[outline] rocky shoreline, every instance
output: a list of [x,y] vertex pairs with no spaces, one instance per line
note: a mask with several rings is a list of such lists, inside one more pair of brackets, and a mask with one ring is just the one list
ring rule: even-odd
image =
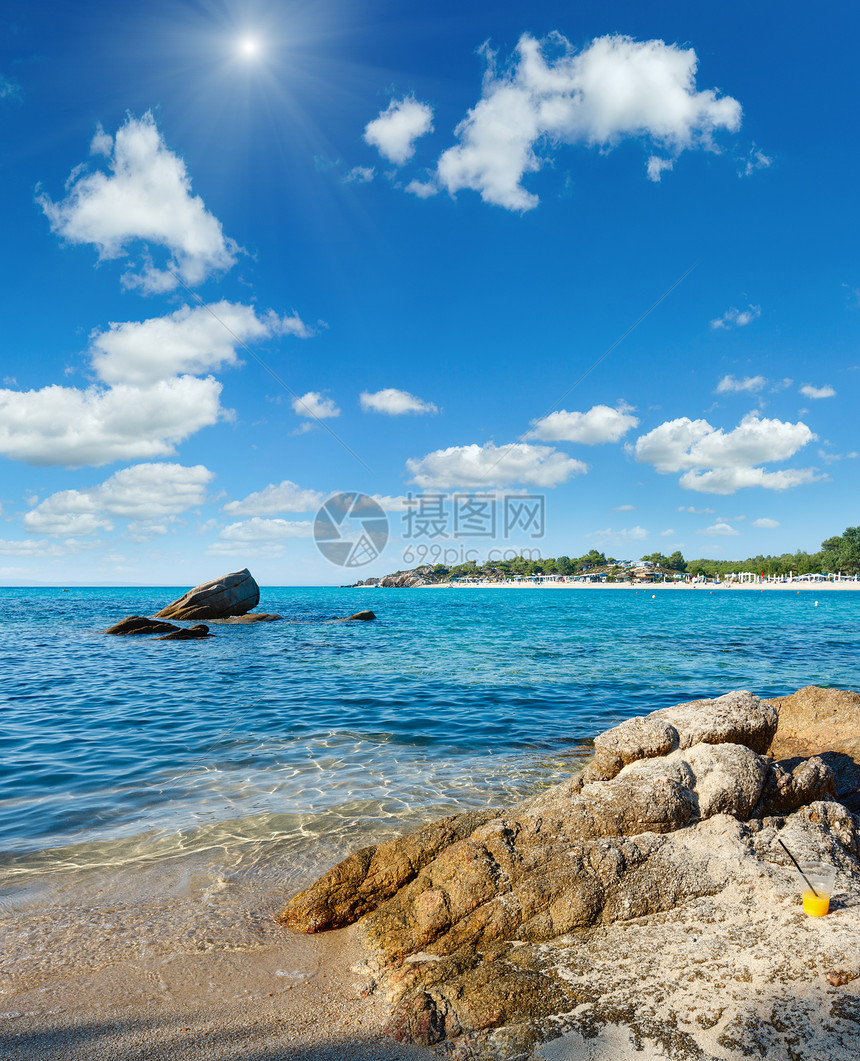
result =
[[[312,933],[354,923],[370,955],[368,990],[386,1000],[389,1035],[454,1059],[659,1059],[769,1057],[847,1059],[860,1054],[860,963],[855,946],[860,920],[860,819],[854,817],[860,782],[860,695],[812,687],[769,703],[743,691],[681,705],[628,721],[596,738],[594,759],[584,772],[509,809],[459,815],[431,824],[413,835],[355,852],[290,901],[278,919],[295,931]],[[801,860],[823,860],[837,866],[838,878],[830,914],[820,919],[803,914],[797,878],[778,838]]]

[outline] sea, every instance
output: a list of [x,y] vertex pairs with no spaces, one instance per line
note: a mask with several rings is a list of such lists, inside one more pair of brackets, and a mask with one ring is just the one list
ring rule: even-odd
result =
[[[259,609],[284,616],[276,623],[213,626],[213,638],[186,642],[106,636],[103,630],[128,615],[152,615],[188,587],[141,588],[0,589],[4,636],[0,645],[0,932],[2,961],[35,976],[57,962],[83,961],[97,938],[99,962],[136,953],[252,945],[257,926],[299,889],[355,848],[389,838],[439,817],[472,808],[505,807],[570,776],[588,757],[594,735],[634,715],[739,688],[772,698],[811,684],[860,689],[860,593],[621,590],[451,590],[265,587]],[[335,621],[365,608],[377,613],[374,622]]]

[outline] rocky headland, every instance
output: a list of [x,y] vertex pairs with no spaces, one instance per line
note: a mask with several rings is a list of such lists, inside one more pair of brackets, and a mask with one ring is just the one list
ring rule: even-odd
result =
[[[839,1061],[860,1055],[860,819],[854,817],[860,777],[860,695],[812,687],[768,703],[745,691],[688,703],[629,720],[595,738],[595,757],[584,771],[508,810],[475,811],[439,820],[410,835],[357,851],[288,903],[278,919],[295,931],[312,933],[353,924],[368,950],[367,991],[384,997],[389,1010],[387,1030],[397,1040],[429,1046],[451,1059],[591,1059],[605,1061],[758,1057]],[[800,881],[778,839],[801,861],[818,860],[834,864],[839,873],[829,915],[815,919],[802,912]]]

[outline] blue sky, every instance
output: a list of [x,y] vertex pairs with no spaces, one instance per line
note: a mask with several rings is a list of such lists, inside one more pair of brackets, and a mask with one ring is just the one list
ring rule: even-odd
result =
[[[0,18],[0,167],[5,311],[0,399],[0,580],[190,583],[247,565],[264,584],[336,584],[412,565],[410,559],[482,557],[492,548],[580,555],[595,547],[622,559],[679,549],[688,557],[735,557],[808,548],[857,521],[860,264],[857,253],[855,6],[781,6],[778,21],[765,5],[544,4],[413,2],[58,4],[34,2]],[[373,496],[387,514],[391,537],[379,558],[347,570],[328,562],[312,540],[316,511],[339,491]],[[524,496],[541,499],[542,526],[503,522]],[[361,519],[341,525],[346,543],[361,532]]]

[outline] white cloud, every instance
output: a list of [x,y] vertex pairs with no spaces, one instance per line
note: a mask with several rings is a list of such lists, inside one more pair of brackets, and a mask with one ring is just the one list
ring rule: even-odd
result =
[[0,555],[9,555],[36,558],[40,560],[49,557],[60,557],[77,554],[93,546],[94,542],[85,542],[72,538],[68,539],[63,542],[50,542],[43,539],[30,539],[21,540],[0,540]]
[[492,442],[482,445],[474,444],[437,450],[421,458],[409,458],[406,466],[413,476],[412,482],[425,489],[437,488],[442,489],[455,486],[473,487],[501,486],[519,483],[532,486],[553,487],[575,475],[587,472],[587,465],[564,454],[551,447],[520,443],[498,447]]
[[272,542],[296,538],[309,538],[313,536],[313,521],[288,521],[281,519],[266,519],[255,517],[249,520],[237,522],[226,526],[221,532],[219,536],[222,541],[237,543]]
[[9,98],[21,98],[21,89],[19,85],[0,74],[0,99]]
[[779,491],[820,480],[824,477],[811,468],[782,470],[769,472],[761,468],[751,468],[740,467],[713,469],[699,473],[689,470],[678,480],[682,487],[706,493],[729,494],[746,487],[759,487]]
[[781,490],[821,478],[813,469],[794,469],[769,472],[756,465],[788,459],[816,437],[802,421],[794,424],[772,419],[760,419],[754,414],[748,414],[738,427],[727,433],[704,420],[693,421],[686,417],[666,422],[639,438],[631,448],[639,462],[650,463],[661,473],[684,472],[679,481],[682,487],[708,493],[729,494],[743,487],[760,486],[769,489]]
[[201,465],[191,467],[167,463],[144,463],[120,470],[99,485],[81,490],[74,489],[57,492],[32,508],[23,517],[23,523],[29,531],[54,537],[72,537],[91,536],[101,529],[112,530],[113,525],[109,517],[129,519],[143,523],[177,515],[203,503],[207,486],[214,474]]
[[733,307],[726,311],[722,317],[711,320],[710,325],[712,329],[728,329],[732,327],[744,327],[761,316],[761,307],[750,305],[746,310],[739,310]]
[[410,506],[410,499],[403,496],[396,496],[373,494],[371,497],[382,507],[385,512],[401,512],[408,511]]
[[108,389],[94,386],[84,390],[54,385],[31,391],[0,390],[0,455],[38,465],[97,466],[116,461],[166,456],[174,453],[176,444],[203,428],[217,422],[223,413],[219,403],[221,384],[211,377],[201,379],[185,375],[144,387],[119,386]]
[[622,544],[646,540],[649,535],[647,529],[637,525],[631,528],[626,528],[616,531],[610,528],[595,531],[584,536],[589,540],[605,546]]
[[629,504],[614,507],[613,511],[623,512],[626,511],[635,511],[636,506]]
[[759,170],[768,168],[773,164],[773,159],[754,147],[753,147],[745,160],[741,169],[739,175],[744,176],[749,176],[753,173]]
[[[167,148],[150,111],[140,119],[129,116],[117,133],[111,149],[110,138],[100,127],[91,145],[94,153],[108,156],[109,174],[100,169],[88,172],[82,166],[71,173],[65,199],[55,203],[44,193],[37,200],[51,223],[52,230],[70,243],[95,245],[102,260],[125,257],[139,242],[147,245],[125,275],[124,283],[148,293],[168,291],[178,284],[172,272],[177,273],[187,285],[197,286],[213,273],[226,271],[236,262],[237,244],[224,236],[220,222],[207,211],[201,198],[191,194],[191,185],[183,160]],[[150,246],[164,247],[169,255],[165,268],[160,269],[152,262]]]
[[833,453],[819,448],[819,456],[825,463],[830,464],[837,462],[844,459],[857,459],[860,455],[857,451],[852,451],[845,453]]
[[421,181],[414,179],[406,185],[405,189],[408,193],[413,194],[419,198],[426,199],[438,194],[438,188],[436,184],[431,181]]
[[91,345],[92,363],[100,378],[108,384],[124,383],[146,385],[184,373],[196,375],[225,366],[235,366],[238,362],[236,351],[238,344],[285,334],[306,337],[312,333],[296,314],[280,319],[273,311],[259,317],[252,307],[223,300],[208,306],[183,307],[168,316],[153,318],[140,322],[111,323],[107,331],[93,333]]
[[531,420],[532,428],[527,437],[533,437],[548,441],[564,441],[591,445],[618,441],[625,433],[638,425],[639,420],[631,414],[630,408],[623,405],[616,409],[603,405],[596,405],[586,412],[571,412],[560,410],[552,413],[540,420]]
[[800,387],[800,393],[811,399],[822,399],[835,396],[836,392],[832,386],[828,385],[821,387],[816,387],[808,384]]
[[[641,138],[677,156],[683,150],[697,147],[712,148],[716,129],[737,130],[741,119],[741,105],[730,97],[719,98],[715,90],[696,91],[695,78],[698,62],[695,52],[656,40],[641,42],[620,35],[597,38],[579,54],[562,35],[555,33],[540,41],[525,33],[519,40],[516,57],[508,69],[498,70],[493,53],[484,50],[490,61],[481,99],[455,130],[459,143],[442,154],[437,163],[437,181],[452,194],[463,188],[475,189],[485,201],[520,212],[537,206],[538,197],[522,188],[523,175],[540,169],[550,151],[560,144],[582,143],[607,150],[624,138]],[[648,165],[653,180],[654,165]]]
[[368,183],[374,180],[375,174],[375,170],[369,167],[355,166],[342,178],[342,183]]
[[666,529],[658,533],[663,537],[672,537],[676,533],[674,529]]
[[740,532],[729,524],[724,522],[718,522],[706,528],[698,530],[697,533],[702,535],[722,537],[737,536]]
[[696,514],[714,514],[716,510],[709,508],[704,508],[698,509],[693,506],[679,506],[677,510],[679,512],[684,512]]
[[780,526],[780,522],[770,518],[761,518],[754,520],[751,524],[752,527],[757,528],[771,529]]
[[397,165],[401,165],[410,159],[414,153],[414,144],[417,139],[433,130],[432,119],[434,110],[428,105],[418,101],[413,97],[390,101],[388,108],[367,124],[364,133],[364,140],[379,151],[382,156]]
[[325,498],[325,495],[316,491],[302,488],[290,480],[285,480],[278,484],[269,484],[263,490],[252,493],[242,500],[230,502],[223,506],[223,511],[231,515],[271,516],[284,512],[303,512],[317,509]]
[[340,410],[332,399],[326,398],[319,392],[311,391],[300,397],[295,398],[292,402],[293,409],[298,415],[310,418],[319,419],[333,418],[340,416]]
[[661,181],[663,173],[671,171],[674,167],[674,160],[663,158],[656,156],[652,156],[648,158],[646,170],[648,179],[656,183]]
[[91,513],[60,513],[38,506],[23,517],[23,521],[28,531],[37,534],[45,534],[51,537],[69,538],[82,537],[92,537],[102,530],[110,531],[114,529],[112,522],[98,515]]
[[438,409],[435,404],[423,400],[407,392],[393,388],[386,388],[374,393],[362,392],[360,396],[360,405],[363,410],[386,414],[394,416],[408,414],[438,414]]
[[731,375],[725,375],[719,382],[716,389],[716,393],[734,393],[755,392],[764,388],[767,384],[766,378],[762,376],[746,377],[742,379],[737,379]]

